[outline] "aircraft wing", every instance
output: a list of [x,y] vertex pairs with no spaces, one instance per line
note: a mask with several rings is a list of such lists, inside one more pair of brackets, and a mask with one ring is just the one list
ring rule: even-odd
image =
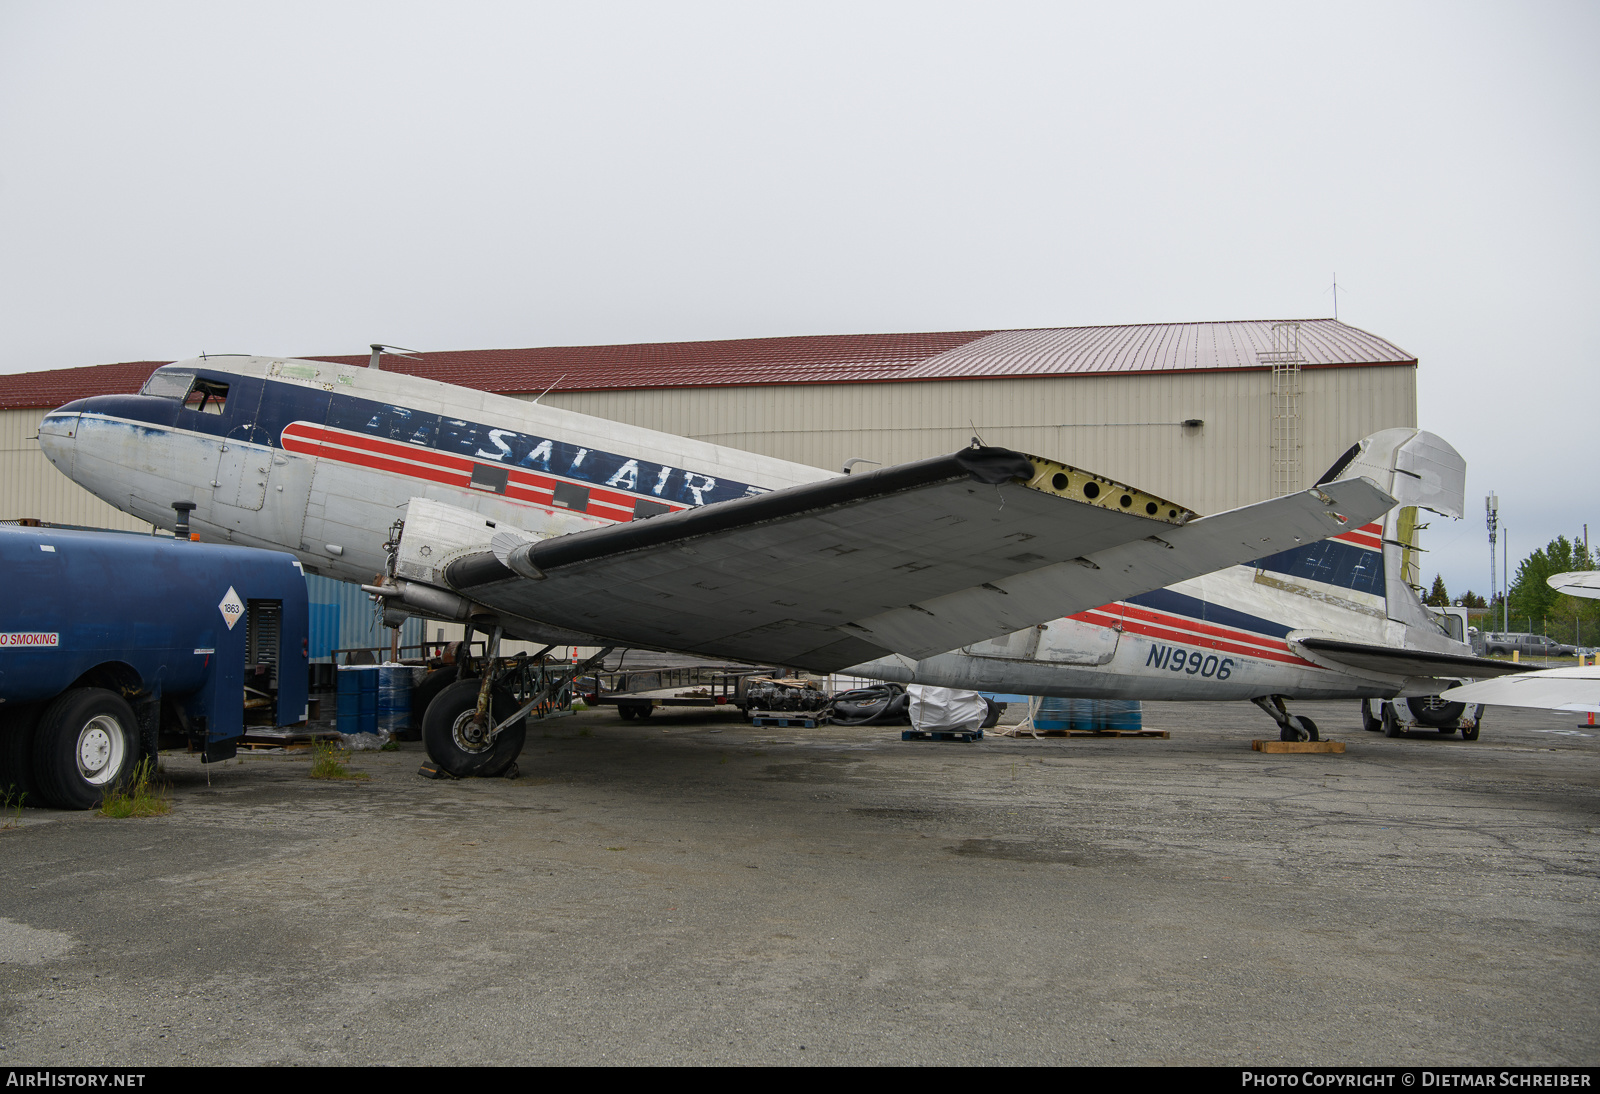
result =
[[1600,712],[1600,667],[1585,666],[1522,673],[1490,681],[1484,681],[1450,689],[1440,694],[1442,698],[1453,701],[1499,705]]
[[612,642],[831,671],[893,653],[920,658],[1269,554],[1301,541],[1325,538],[1377,518],[1395,502],[1365,478],[1346,481],[1201,519],[1179,506],[1053,461],[1002,449],[974,447],[950,456],[841,477],[628,523],[535,541],[503,529],[492,535],[475,513],[477,544],[466,529],[435,535],[439,515],[420,520],[425,499],[412,499],[397,556],[396,576],[448,587],[494,611]]
[[1305,636],[1294,641],[1323,659],[1357,670],[1386,676],[1472,678],[1498,677],[1521,672],[1523,667],[1514,663],[1473,656],[1420,650],[1413,650]]
[[1600,598],[1600,571],[1574,571],[1551,576],[1547,580],[1547,585],[1563,594],[1588,598]]

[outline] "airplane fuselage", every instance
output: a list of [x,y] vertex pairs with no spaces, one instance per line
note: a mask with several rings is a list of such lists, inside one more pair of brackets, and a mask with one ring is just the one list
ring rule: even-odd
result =
[[[385,571],[394,526],[412,497],[429,498],[545,538],[829,478],[832,472],[545,406],[409,376],[334,363],[255,357],[182,361],[157,370],[140,395],[81,399],[45,416],[39,443],[55,466],[96,495],[156,527],[175,527],[174,501],[194,503],[189,525],[206,539],[289,550],[312,572],[367,583]],[[1391,609],[1401,592],[1396,560],[1384,552],[1385,525],[1371,524],[1336,537],[924,660],[888,657],[848,671],[892,680],[1044,695],[1227,700],[1273,694],[1307,698],[1386,697],[1435,691],[1435,683],[1364,675],[1310,660],[1290,644],[1299,635],[1334,636],[1365,642],[1460,651],[1421,616]]]

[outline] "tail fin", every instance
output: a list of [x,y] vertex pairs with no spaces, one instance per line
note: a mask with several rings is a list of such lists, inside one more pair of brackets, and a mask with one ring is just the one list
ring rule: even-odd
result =
[[1375,482],[1401,503],[1382,520],[1355,533],[1368,539],[1380,539],[1384,565],[1384,587],[1388,618],[1406,624],[1432,626],[1432,618],[1417,595],[1421,579],[1417,534],[1424,526],[1416,520],[1419,507],[1458,520],[1464,513],[1465,461],[1451,445],[1436,435],[1409,427],[1383,430],[1362,440],[1345,453],[1318,484],[1360,476]]

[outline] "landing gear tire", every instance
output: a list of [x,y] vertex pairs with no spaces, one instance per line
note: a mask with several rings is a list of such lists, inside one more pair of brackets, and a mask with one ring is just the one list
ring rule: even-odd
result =
[[1380,732],[1383,728],[1382,718],[1374,717],[1371,711],[1370,700],[1363,699],[1361,705],[1362,728],[1369,732]]
[[501,720],[516,712],[518,705],[510,692],[498,687],[492,689],[487,723],[480,727],[473,724],[480,684],[479,680],[460,680],[446,686],[430,703],[423,717],[423,738],[429,757],[439,768],[456,777],[494,777],[503,774],[517,758],[525,744],[526,718],[507,727],[487,745],[482,740],[482,734]]
[[13,807],[24,800],[36,801],[37,797],[32,771],[35,732],[41,710],[39,704],[31,704],[0,712],[0,797]]
[[618,703],[618,714],[625,719],[648,719],[653,712],[653,704],[647,702],[643,703]]
[[1463,741],[1478,741],[1480,733],[1481,718],[1475,718],[1470,721],[1463,721],[1460,731]]
[[1287,724],[1280,726],[1280,741],[1316,741],[1320,740],[1318,728],[1314,722],[1308,717],[1296,715],[1288,715]]
[[70,690],[45,707],[34,736],[32,772],[37,792],[42,802],[63,809],[88,809],[98,805],[106,794],[124,783],[140,760],[140,741],[136,718],[130,705],[116,693],[96,687]]
[[1459,702],[1447,702],[1436,696],[1407,698],[1406,703],[1417,722],[1442,731],[1453,730],[1466,711],[1466,704]]
[[454,667],[432,670],[413,688],[411,696],[411,711],[407,729],[396,735],[400,740],[415,741],[422,739],[423,722],[429,705],[442,691],[457,679],[457,673]]
[[1393,703],[1387,701],[1382,704],[1382,711],[1381,716],[1384,735],[1391,738],[1399,738],[1404,736],[1404,729]]

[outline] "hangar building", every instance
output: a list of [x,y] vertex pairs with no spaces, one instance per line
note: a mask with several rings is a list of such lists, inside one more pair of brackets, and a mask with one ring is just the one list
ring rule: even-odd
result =
[[[385,355],[381,367],[504,394],[835,470],[853,457],[890,464],[956,451],[977,434],[985,443],[1033,452],[1118,480],[1208,514],[1310,485],[1353,442],[1381,428],[1416,425],[1416,357],[1381,338],[1332,319],[1180,323],[997,331],[785,337],[655,344],[429,352],[417,360]],[[144,361],[0,376],[0,521],[31,517],[57,523],[127,529],[148,527],[87,494],[49,466],[33,437],[46,410],[87,395],[134,392],[161,362]],[[366,355],[317,358],[360,365]]]

